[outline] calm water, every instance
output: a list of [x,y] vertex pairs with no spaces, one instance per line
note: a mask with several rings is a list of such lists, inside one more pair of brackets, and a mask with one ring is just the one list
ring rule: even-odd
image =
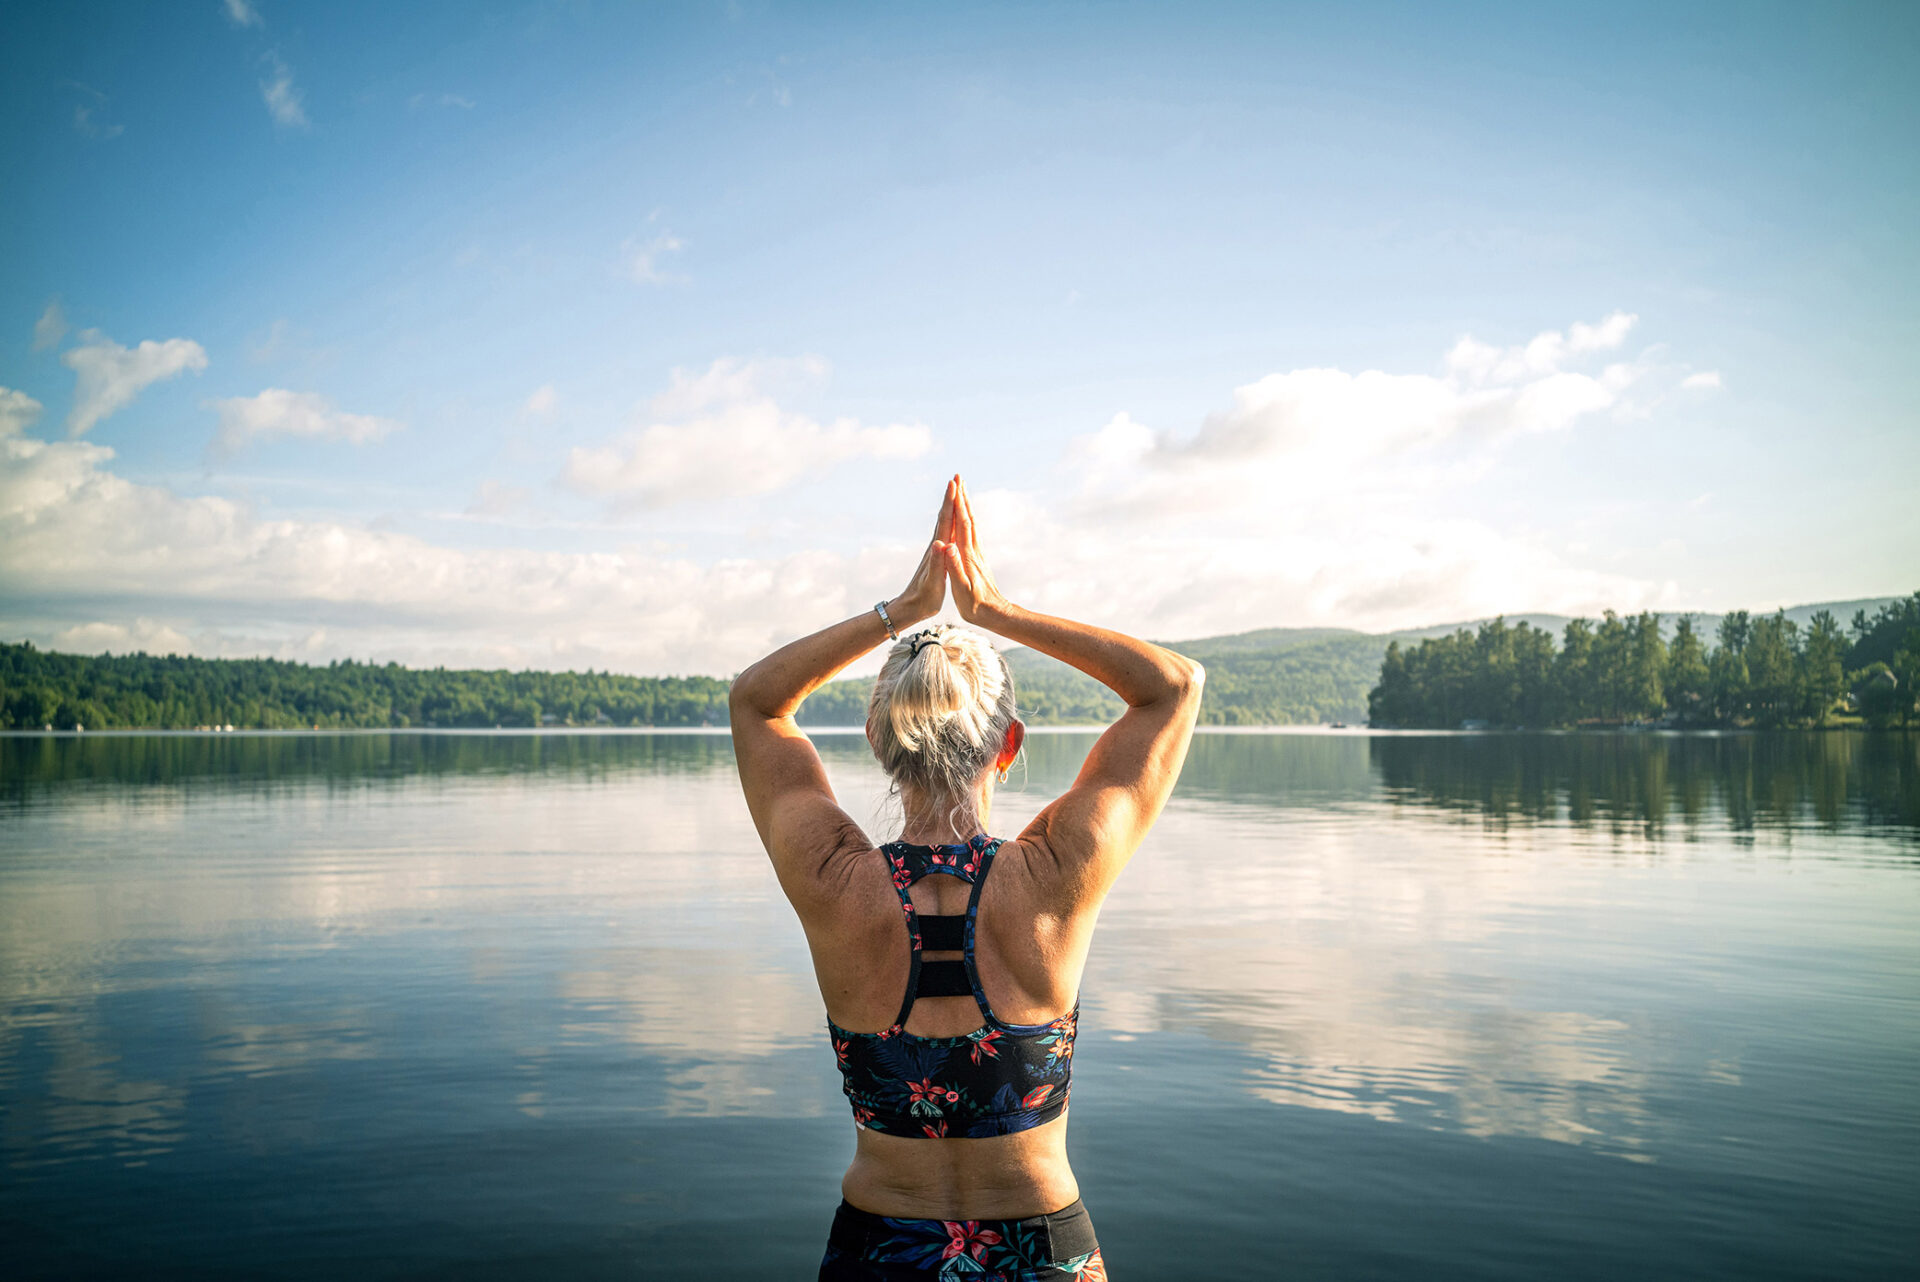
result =
[[[1107,905],[1087,976],[1070,1145],[1114,1273],[1120,1278],[1895,1277],[1920,1256],[1920,737],[1414,736],[1217,734],[1199,737],[1174,803]],[[803,947],[741,806],[725,737],[692,735],[408,735],[0,737],[0,1232],[11,1276],[811,1277],[852,1140]],[[1035,734],[1026,786],[1003,795],[994,828],[1009,832],[1069,781],[1092,737]],[[860,739],[820,738],[842,800],[864,820],[880,800]]]

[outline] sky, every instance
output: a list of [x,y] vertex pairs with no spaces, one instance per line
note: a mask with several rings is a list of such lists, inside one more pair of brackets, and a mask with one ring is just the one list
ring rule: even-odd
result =
[[0,11],[0,147],[12,190],[0,213],[0,638],[67,650],[719,675],[905,587],[949,474],[966,476],[994,572],[1019,603],[1169,640],[1276,626],[1410,627],[1505,613],[1754,608],[1907,593],[1920,586],[1920,307],[1920,8],[1907,5],[1254,5],[298,4],[288,0],[75,3]]

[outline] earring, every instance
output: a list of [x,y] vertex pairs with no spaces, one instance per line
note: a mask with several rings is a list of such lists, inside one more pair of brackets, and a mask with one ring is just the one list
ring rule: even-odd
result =
[[1003,766],[999,769],[998,776],[998,782],[1003,785],[1007,782],[1010,766]]

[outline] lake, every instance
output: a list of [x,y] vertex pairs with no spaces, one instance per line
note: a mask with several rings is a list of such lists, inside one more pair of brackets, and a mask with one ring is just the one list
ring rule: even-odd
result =
[[[1911,1275],[1920,1250],[1920,735],[1202,733],[1172,803],[1106,906],[1085,981],[1070,1147],[1113,1274],[1128,1278],[1884,1278]],[[727,738],[708,734],[359,733],[0,737],[0,1229],[10,1277],[811,1278],[853,1140],[800,930],[783,902],[741,802]],[[1071,779],[1093,736],[1036,732],[992,825],[1009,836]],[[883,813],[882,785],[857,735],[816,737],[844,805],[864,823]]]

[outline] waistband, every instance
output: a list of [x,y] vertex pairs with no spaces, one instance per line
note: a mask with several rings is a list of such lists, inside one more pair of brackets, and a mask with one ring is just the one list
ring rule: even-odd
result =
[[1040,1267],[1072,1260],[1095,1251],[1098,1245],[1089,1213],[1079,1198],[1068,1206],[1052,1213],[1010,1220],[952,1221],[879,1216],[841,1201],[829,1234],[829,1247],[858,1258],[877,1259],[919,1239],[957,1245],[983,1262],[988,1251],[1000,1258],[1016,1257],[1026,1267]]

